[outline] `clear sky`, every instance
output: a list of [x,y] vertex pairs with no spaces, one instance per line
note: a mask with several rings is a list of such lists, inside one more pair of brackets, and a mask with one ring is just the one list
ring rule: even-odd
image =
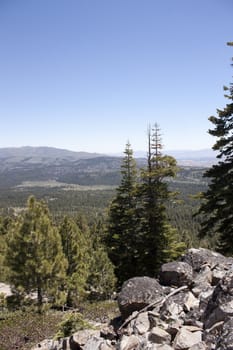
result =
[[209,116],[215,114],[217,108],[223,108],[227,102],[224,96],[223,86],[231,84],[233,72],[231,65],[232,47],[228,47],[226,43],[233,40],[233,0],[0,0],[0,147],[25,146],[50,146],[78,151],[99,152],[118,152],[123,150],[128,139],[135,151],[147,149],[147,124],[157,122],[161,127],[165,149],[197,149],[210,148],[216,140],[206,132],[212,125],[208,120]]

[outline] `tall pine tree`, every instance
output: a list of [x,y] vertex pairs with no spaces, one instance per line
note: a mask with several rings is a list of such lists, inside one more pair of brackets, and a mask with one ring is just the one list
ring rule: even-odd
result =
[[66,273],[67,276],[66,281],[67,298],[66,303],[69,307],[73,306],[77,306],[81,299],[84,297],[86,288],[87,280],[89,272],[89,262],[90,258],[89,245],[89,237],[86,237],[85,233],[81,231],[81,230],[73,219],[69,218],[65,216],[59,228],[59,232],[61,237],[63,252],[68,262]]
[[[229,101],[223,110],[217,109],[217,116],[211,116],[209,119],[214,126],[213,130],[209,130],[209,133],[218,138],[212,149],[218,152],[217,158],[219,159],[218,163],[206,171],[205,177],[211,178],[208,189],[203,195],[204,201],[198,213],[202,213],[204,218],[202,224],[202,228],[200,233],[200,237],[208,235],[218,237],[218,250],[226,254],[233,255],[233,197],[232,193],[233,185],[233,84],[230,84],[229,88],[224,88],[227,93],[225,96]],[[233,46],[233,43],[228,43],[232,46]]]
[[52,223],[48,209],[44,202],[38,202],[32,195],[28,200],[27,209],[21,214],[17,218],[10,231],[7,243],[6,264],[9,269],[9,274],[8,278],[12,286],[22,293],[29,293],[36,292],[38,305],[40,311],[44,297],[51,297],[54,299],[58,296],[60,285],[64,282],[67,263],[63,253],[60,236],[56,228]]
[[108,232],[106,239],[106,242],[109,249],[109,255],[111,260],[116,267],[115,271],[119,284],[136,273],[136,267],[138,254],[135,237],[138,225],[137,221],[136,210],[137,201],[136,200],[136,192],[137,172],[135,159],[133,157],[133,151],[129,142],[125,146],[124,156],[121,167],[121,183],[116,191],[116,195],[111,204],[109,209]]
[[91,248],[90,267],[88,279],[88,286],[90,291],[93,298],[101,299],[105,299],[109,298],[115,289],[116,282],[116,278],[114,272],[114,266],[110,260],[107,252],[107,248],[104,243],[104,239],[106,232],[105,225],[104,227],[103,219],[100,218],[92,225],[91,230]]
[[148,132],[148,144],[147,167],[142,170],[141,178],[141,182],[138,188],[138,195],[141,208],[140,213],[140,234],[137,238],[138,240],[137,244],[140,249],[140,266],[139,273],[154,276],[162,263],[169,260],[169,258],[176,257],[182,253],[185,247],[184,243],[179,241],[178,232],[173,228],[169,224],[166,213],[166,202],[169,198],[170,194],[166,180],[169,177],[175,177],[177,169],[176,161],[172,156],[162,155],[162,140],[159,127],[156,123],[153,128],[149,127]]

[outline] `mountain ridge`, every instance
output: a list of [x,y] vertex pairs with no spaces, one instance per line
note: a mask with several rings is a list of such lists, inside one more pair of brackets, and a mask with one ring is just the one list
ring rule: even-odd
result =
[[[49,147],[33,147],[28,146],[17,148],[0,148],[0,188],[3,189],[16,187],[25,183],[51,182],[54,184],[58,183],[75,184],[82,186],[87,186],[102,185],[115,186],[119,184],[121,176],[120,171],[122,161],[122,157],[105,154],[82,152],[77,152]],[[214,158],[190,159],[184,157],[182,161],[177,158],[179,166],[197,167],[202,168],[209,166],[214,163]],[[146,165],[146,157],[142,158],[135,158],[139,169]]]
[[38,158],[57,159],[61,158],[62,159],[66,158],[69,160],[73,160],[86,159],[105,156],[104,154],[85,152],[81,151],[79,152],[62,149],[54,147],[42,146],[37,147],[29,146],[23,146],[21,147],[12,147],[0,148],[0,160],[10,158],[14,158],[16,161],[18,157],[21,161],[21,159],[30,158]]
[[[74,151],[61,148],[45,146],[23,146],[21,147],[4,147],[0,148],[0,159],[11,157],[43,157],[56,158],[60,157],[62,158],[66,157],[73,160],[94,158],[99,157],[122,157],[124,152],[113,153],[107,152],[103,153],[80,151]],[[216,158],[216,154],[213,150],[208,148],[193,150],[184,149],[176,150],[164,150],[163,154],[168,154],[178,159],[212,159]],[[134,152],[134,156],[137,158],[145,158],[147,153],[148,152],[139,150]]]

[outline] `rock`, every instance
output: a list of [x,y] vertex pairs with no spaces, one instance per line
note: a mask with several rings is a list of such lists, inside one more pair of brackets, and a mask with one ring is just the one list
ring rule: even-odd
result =
[[171,335],[167,332],[161,328],[159,327],[153,327],[151,331],[148,336],[148,340],[153,343],[160,344],[170,344],[171,339]]
[[159,275],[159,280],[162,285],[179,287],[185,285],[190,285],[192,281],[193,277],[193,271],[192,266],[185,262],[181,262],[177,261],[179,262],[171,262],[163,264],[161,267]]
[[186,295],[186,298],[184,302],[184,309],[187,311],[194,310],[192,309],[197,309],[199,307],[199,303],[200,303],[198,299],[194,296],[192,292],[188,291]]
[[174,295],[167,299],[164,303],[160,309],[160,313],[162,321],[163,320],[169,320],[169,321],[173,320],[177,320],[183,318],[184,314],[184,307],[185,303],[188,298],[188,296],[185,291],[181,291],[181,292]]
[[61,342],[62,344],[63,340],[59,341],[54,340],[50,339],[46,339],[42,341],[41,342],[31,349],[32,350],[51,350],[60,348]]
[[220,337],[218,339],[216,346],[216,350],[233,350],[233,317],[226,322],[224,323]]
[[139,311],[153,302],[162,299],[164,293],[162,288],[159,283],[155,279],[148,277],[135,277],[126,281],[123,285],[121,291],[118,296],[118,303],[121,314],[123,319],[127,318],[135,311]]
[[193,294],[197,297],[199,296],[199,294],[205,291],[211,289],[213,292],[213,287],[211,287],[212,279],[212,273],[210,267],[206,265],[200,267],[200,270],[198,274],[196,274],[193,280],[192,289]]
[[233,269],[230,269],[224,276],[222,280],[218,284],[215,288],[212,296],[208,303],[208,304],[203,316],[204,323],[204,327],[207,329],[212,327],[216,323],[222,321],[226,322],[229,318],[233,317]]
[[206,346],[205,342],[202,341],[190,347],[189,350],[207,350],[207,346]]
[[214,266],[215,266],[219,264],[226,263],[226,265],[229,261],[228,258],[227,258],[220,254],[207,249],[201,248],[197,249],[193,248],[190,248],[187,252],[181,259],[181,261],[188,263],[192,267],[195,272],[199,272],[202,266],[204,265],[208,265],[212,270]]
[[117,335],[114,329],[113,325],[108,325],[110,326],[107,326],[101,329],[100,334],[101,337],[105,339],[111,340],[111,341],[117,338]]
[[70,342],[71,342],[75,345],[76,343],[77,349],[79,349],[81,345],[82,346],[86,344],[90,338],[94,337],[98,337],[100,335],[100,331],[96,330],[88,329],[84,329],[86,330],[81,330],[77,332],[74,333],[70,338]]
[[174,349],[170,346],[166,344],[162,344],[160,345],[156,345],[155,350],[172,350]]
[[141,334],[145,333],[149,330],[150,326],[150,322],[149,320],[148,313],[146,312],[139,314],[134,323],[133,328],[135,334]]
[[174,349],[177,350],[188,349],[193,346],[201,342],[202,340],[202,331],[192,332],[184,328],[181,328],[181,329],[177,334],[174,341],[173,346]]
[[2,296],[7,297],[12,295],[12,291],[11,290],[10,285],[0,282],[0,295],[4,295]]
[[[78,350],[82,350],[80,349],[87,350],[100,350],[106,343],[104,339],[100,337],[96,336],[94,336],[90,338],[89,339],[84,346],[78,348]],[[67,348],[63,349],[65,350]]]
[[[124,283],[118,298],[118,303],[121,315],[113,320],[109,325],[104,325],[101,331],[93,330],[79,331],[69,337],[55,341],[46,339],[31,350],[233,350],[233,259],[224,257],[220,254],[204,249],[189,249],[179,262],[165,264],[161,267],[160,276],[160,282],[168,285],[161,286],[156,279],[145,277],[136,277],[129,280]],[[177,288],[184,285],[189,287]],[[150,305],[151,307],[142,309]],[[193,281],[190,280],[193,275]]]
[[118,348],[116,349],[123,350],[133,350],[138,348],[140,344],[140,341],[138,337],[134,335],[128,336],[123,335],[122,339],[121,340]]
[[110,343],[111,344],[106,343],[102,343],[101,345],[100,343],[99,350],[112,350],[116,348]]
[[204,330],[202,339],[205,343],[207,346],[208,350],[211,349],[215,349],[217,340],[222,332],[224,321],[222,321],[215,324],[209,329]]
[[184,319],[183,317],[184,325],[194,326],[203,329],[203,322],[201,320],[202,314],[199,309],[192,309],[194,310],[190,310],[187,314],[186,312]]
[[215,266],[217,267],[213,269],[212,274],[212,285],[215,286],[216,286],[219,281],[224,277],[227,271],[226,267],[225,266],[221,264],[222,265]]

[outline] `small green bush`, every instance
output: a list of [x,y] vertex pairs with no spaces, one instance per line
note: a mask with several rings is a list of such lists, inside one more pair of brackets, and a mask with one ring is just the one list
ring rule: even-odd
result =
[[55,339],[57,339],[67,337],[71,335],[77,331],[80,330],[93,328],[85,319],[84,321],[83,315],[77,312],[71,312],[67,315],[66,313],[65,319],[59,324],[59,329],[55,337]]

